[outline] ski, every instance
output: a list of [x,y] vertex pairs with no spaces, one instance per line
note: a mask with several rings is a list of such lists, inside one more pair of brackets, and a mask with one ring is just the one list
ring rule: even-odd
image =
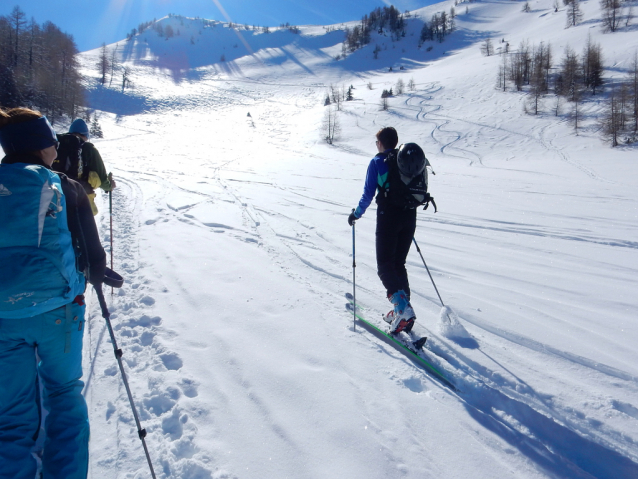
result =
[[[407,340],[400,336],[391,334],[381,329],[364,318],[360,311],[359,305],[356,306],[355,314],[358,323],[377,337],[393,347],[410,359],[416,364],[424,369],[433,376],[457,393],[458,389],[445,373],[441,371],[428,361],[424,354],[422,347],[425,343],[426,338],[421,338],[417,341]],[[346,309],[352,313],[354,307],[353,298],[350,293],[346,293],[346,297],[349,301],[346,305]]]
[[[414,338],[414,332],[405,333],[410,336],[410,339],[412,347],[417,350],[422,350],[427,340],[426,336]],[[346,297],[350,302],[346,304],[346,308],[351,312],[354,307],[352,296],[350,293],[346,293]],[[363,311],[366,311],[366,308],[357,303],[356,308],[357,313],[362,315]],[[405,339],[397,333],[391,335],[396,338],[401,338],[402,342]],[[385,331],[386,334],[392,334],[388,331]]]

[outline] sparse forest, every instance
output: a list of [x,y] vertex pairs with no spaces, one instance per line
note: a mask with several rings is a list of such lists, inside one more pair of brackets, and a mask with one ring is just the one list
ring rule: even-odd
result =
[[446,36],[455,30],[455,16],[454,9],[452,6],[450,13],[442,12],[435,13],[429,22],[425,21],[420,34],[419,45],[420,46],[427,41],[437,41],[440,43],[444,41]]
[[[345,39],[343,51],[339,58],[355,51],[371,42],[371,35],[373,31],[381,35],[389,35],[392,41],[397,41],[406,36],[406,18],[412,15],[408,12],[402,14],[393,6],[374,9],[370,14],[363,16],[359,25],[345,29]],[[443,42],[448,34],[455,30],[455,10],[453,6],[449,13],[443,12],[435,13],[429,22],[425,21],[419,37],[419,47],[426,41],[434,41]],[[380,51],[378,44],[372,52],[376,60]]]
[[[565,47],[562,57],[556,60],[550,43],[530,46],[528,42],[522,42],[516,50],[502,50],[497,79],[497,88],[503,91],[510,89],[526,93],[525,112],[536,115],[545,111],[558,116],[565,113],[571,121],[576,133],[581,124],[583,113],[583,103],[604,91],[605,85],[603,78],[604,69],[602,48],[588,37],[581,55],[569,46]],[[598,119],[603,134],[612,146],[618,146],[621,142],[630,143],[635,142],[638,135],[638,54],[636,54],[631,70],[623,80],[607,85],[608,96],[603,103],[604,109]],[[491,49],[485,45],[492,45],[489,40],[481,47],[484,54]]]
[[405,21],[404,16],[393,6],[388,7],[379,7],[362,17],[360,25],[345,29],[345,44],[347,51],[352,52],[370,43],[371,39],[371,32],[376,31],[380,34],[389,33],[393,40],[397,40],[405,36]]
[[32,18],[28,19],[26,13],[17,5],[8,16],[0,16],[0,104],[4,107],[29,106],[38,109],[48,116],[51,121],[63,115],[76,116],[79,108],[84,102],[77,57],[78,51],[72,36],[61,31],[57,26],[50,22],[39,24]]

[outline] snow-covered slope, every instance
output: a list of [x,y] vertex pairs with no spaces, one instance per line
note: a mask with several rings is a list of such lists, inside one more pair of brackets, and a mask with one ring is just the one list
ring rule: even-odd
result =
[[[555,13],[551,0],[539,0],[524,14],[521,3],[492,1],[457,5],[457,31],[441,42],[416,47],[422,20],[453,5],[444,3],[418,10],[401,42],[375,33],[371,44],[340,61],[342,32],[301,26],[301,35],[282,30],[266,34],[173,17],[161,20],[181,34],[166,41],[151,30],[117,46],[119,56],[131,70],[134,88],[121,90],[116,72],[109,87],[90,80],[90,95],[106,137],[95,142],[118,182],[113,198],[115,269],[127,278],[124,288],[106,297],[159,478],[443,478],[638,477],[637,224],[638,201],[635,154],[631,147],[611,149],[602,142],[594,115],[603,106],[592,100],[577,136],[567,118],[568,104],[557,118],[550,97],[537,117],[524,114],[525,94],[495,90],[500,56],[482,57],[479,44],[488,37],[516,48],[522,40],[551,42],[557,65],[567,44],[580,53],[588,35],[602,46],[607,78],[623,76],[638,46],[638,34],[631,26],[611,35],[601,33],[597,1],[582,2],[583,24],[565,30],[565,10]],[[352,289],[352,232],[345,219],[359,200],[377,129],[395,125],[403,142],[416,141],[423,147],[435,171],[429,185],[440,211],[419,212],[416,237],[444,302],[453,309],[472,338],[451,339],[440,333],[440,302],[417,252],[407,258],[419,333],[429,337],[429,358],[454,378],[460,392],[451,391],[399,353],[360,328],[353,329],[344,294]],[[105,329],[94,302],[86,342],[85,390],[92,420],[91,478],[148,477],[148,471]],[[365,306],[364,315],[375,322],[390,307],[376,273],[374,246],[375,205],[356,225],[357,298]],[[355,100],[342,104],[340,138],[331,147],[323,141],[324,98],[330,85],[354,87]],[[379,111],[380,91],[394,87],[399,79],[415,81],[416,89],[390,99],[389,111]],[[103,195],[99,219],[105,244],[110,243],[108,203]],[[94,78],[97,51],[83,53],[87,76]],[[374,61],[375,44],[382,50]]]

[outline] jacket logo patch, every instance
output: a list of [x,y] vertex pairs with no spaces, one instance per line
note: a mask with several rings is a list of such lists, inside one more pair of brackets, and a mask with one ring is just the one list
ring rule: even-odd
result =
[[7,188],[4,185],[0,184],[0,196],[7,196],[12,195],[12,192]]
[[25,293],[21,293],[15,296],[11,297],[10,296],[6,302],[13,304],[14,304],[25,298],[27,298],[34,295],[34,292],[29,292]]

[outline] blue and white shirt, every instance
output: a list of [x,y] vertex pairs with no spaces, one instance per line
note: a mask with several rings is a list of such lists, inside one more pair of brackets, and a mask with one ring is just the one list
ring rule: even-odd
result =
[[365,212],[371,203],[376,193],[378,188],[386,183],[388,174],[388,169],[385,160],[392,149],[388,149],[383,152],[376,155],[370,162],[367,171],[363,194],[355,211],[354,214],[356,218],[360,218]]

